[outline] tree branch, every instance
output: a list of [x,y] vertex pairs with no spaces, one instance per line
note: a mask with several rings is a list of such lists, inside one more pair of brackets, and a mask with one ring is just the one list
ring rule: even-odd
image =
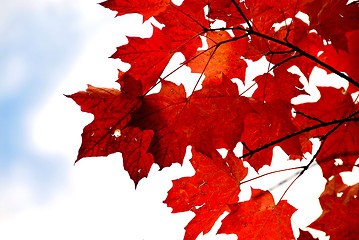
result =
[[333,73],[345,79],[350,83],[359,88],[359,82],[356,81],[350,77],[331,66],[325,63],[314,56],[310,54],[296,46],[288,42],[277,39],[266,35],[256,31],[252,28],[248,29],[238,26],[237,27],[231,28],[206,29],[208,30],[206,31],[211,31],[232,30],[241,30],[246,32],[250,35],[254,35],[271,41],[287,47],[291,49],[290,51],[295,51],[299,53],[309,59],[315,62]]
[[246,21],[246,25],[247,24],[249,29],[252,31],[253,31],[253,30],[252,26],[250,22],[244,14],[240,7],[239,6],[236,2],[235,0],[231,0],[232,4],[233,3],[237,10],[245,21]]
[[312,117],[306,114],[299,111],[295,111],[296,114],[299,114],[311,120],[312,120],[316,121],[320,123],[326,123],[322,121],[321,120],[314,117]]
[[355,86],[359,88],[359,83],[354,80],[350,77],[331,66],[323,62],[312,55],[308,53],[296,46],[290,43],[276,39],[272,37],[262,34],[258,32],[249,30],[243,28],[241,29],[251,34],[264,38],[282,45],[292,49],[298,52],[302,55],[313,61],[332,72],[345,79],[349,82],[353,84]]
[[359,111],[356,111],[356,112],[352,114],[346,118],[338,120],[334,120],[329,122],[325,122],[315,125],[306,128],[291,134],[285,136],[269,143],[265,144],[258,148],[240,156],[239,158],[244,158],[249,157],[256,153],[268,148],[293,137],[312,130],[332,125],[338,124],[342,124],[348,122],[355,122],[359,121],[359,118],[351,118],[355,115],[359,113]]

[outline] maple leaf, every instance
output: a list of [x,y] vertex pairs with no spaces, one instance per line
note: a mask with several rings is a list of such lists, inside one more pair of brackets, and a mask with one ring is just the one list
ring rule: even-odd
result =
[[168,206],[172,208],[174,212],[193,211],[196,215],[186,226],[185,240],[194,240],[202,231],[205,235],[210,230],[218,218],[226,211],[230,211],[228,204],[232,204],[238,202],[238,195],[240,191],[239,185],[241,180],[245,178],[249,170],[244,167],[242,161],[235,156],[233,152],[229,151],[226,157],[222,159],[218,152],[214,151],[211,158],[192,150],[193,157],[189,160],[197,173],[191,177],[186,177],[173,181],[173,186],[169,192],[165,202]]
[[[298,131],[298,129],[292,122],[291,109],[292,105],[282,100],[273,100],[265,103],[255,102],[252,105],[257,112],[248,114],[245,120],[244,131],[241,140],[245,145],[244,154],[249,153],[250,157],[247,160],[257,172],[263,165],[270,165],[272,158],[273,146],[265,149],[257,153],[251,154],[251,151],[280,138],[284,137],[289,134]],[[287,154],[292,156],[291,158],[301,157],[302,155],[300,136],[295,136],[278,144]]]
[[359,183],[352,186],[348,186],[344,184],[340,176],[334,176],[334,178],[327,182],[325,189],[319,198],[319,199],[323,212],[319,218],[309,225],[309,227],[326,232],[326,234],[330,236],[330,239],[340,239],[355,240],[359,235],[359,221],[358,217],[359,211],[359,201],[358,197],[359,191]]
[[121,73],[119,77],[119,81],[126,82],[135,81],[133,80],[141,81],[143,92],[141,95],[145,93],[157,82],[173,54],[170,38],[160,30],[154,27],[154,29],[152,37],[144,39],[136,37],[130,37],[127,45],[118,47],[116,52],[110,57],[115,58],[119,58],[123,61],[131,64],[131,68],[125,73]]
[[[187,1],[178,7],[169,2],[163,1],[158,1],[158,3],[152,3],[157,7],[166,8],[166,11],[156,13],[158,14],[157,19],[166,25],[162,30],[154,28],[152,37],[144,39],[136,37],[130,37],[128,44],[118,47],[116,52],[110,57],[115,58],[119,58],[123,61],[131,64],[130,70],[120,76],[119,81],[125,81],[128,77],[133,78],[142,82],[144,94],[151,89],[159,79],[163,71],[174,53],[179,52],[183,53],[186,59],[192,58],[195,54],[197,50],[201,45],[200,35],[207,24],[207,22],[204,17],[203,8],[193,7],[193,3]],[[145,4],[145,8],[151,8]],[[139,1],[140,6],[143,7]],[[173,31],[175,27],[176,31]]]
[[240,140],[244,129],[244,120],[247,115],[255,111],[250,103],[249,99],[238,95],[239,94],[237,85],[230,80],[226,75],[222,75],[222,79],[207,79],[202,85],[202,90],[194,92],[191,98],[190,103],[193,109],[186,122],[192,122],[192,126],[195,126],[190,144],[196,148],[196,150],[211,156],[213,150],[221,148],[234,149],[237,144]]
[[299,81],[299,76],[295,74],[290,73],[282,68],[279,69],[274,69],[274,75],[267,73],[262,75],[258,75],[253,81],[257,82],[258,87],[253,94],[252,97],[262,102],[268,102],[274,100],[280,100],[285,101],[290,104],[291,99],[300,95],[301,94],[307,94],[303,89],[304,85]]
[[84,157],[97,156],[105,156],[119,151],[120,147],[119,143],[116,139],[116,135],[121,133],[131,118],[131,113],[141,106],[141,99],[135,96],[129,95],[120,91],[115,89],[97,88],[89,85],[86,92],[80,92],[67,96],[74,100],[80,106],[82,111],[90,113],[94,115],[94,120],[84,128],[82,135],[82,142],[77,159],[77,161]]
[[[167,11],[163,12],[156,17],[156,21],[157,20],[166,26],[162,29],[163,33],[169,36],[171,44],[174,50],[172,51],[180,52],[184,55],[187,60],[191,59],[197,52],[197,49],[202,46],[202,42],[200,36],[204,34],[204,29],[209,27],[209,21],[205,19],[205,15],[203,9],[207,3],[196,0],[186,0],[179,6],[171,4]],[[168,39],[161,39],[165,41]]]
[[238,236],[238,240],[270,239],[277,240],[281,239],[286,240],[291,239],[295,239],[291,227],[291,223],[290,221],[292,214],[297,210],[284,200],[281,201],[277,204],[275,204],[272,195],[269,191],[264,191],[257,189],[252,189],[252,195],[251,200],[230,205],[231,212],[222,220],[222,225],[218,231],[218,233],[235,234]]
[[147,153],[147,149],[152,139],[153,131],[149,130],[141,131],[137,128],[132,128],[126,127],[131,118],[131,113],[140,107],[142,101],[139,97],[131,95],[131,88],[128,89],[129,93],[125,93],[115,89],[97,88],[89,85],[88,89],[84,92],[79,92],[75,94],[68,96],[81,106],[82,111],[88,112],[93,114],[95,118],[90,124],[85,127],[82,136],[83,141],[78,154],[77,161],[84,157],[99,156],[106,156],[113,153],[122,152],[125,170],[127,170],[130,176],[134,181],[136,187],[140,179],[147,176],[154,161],[152,155]]

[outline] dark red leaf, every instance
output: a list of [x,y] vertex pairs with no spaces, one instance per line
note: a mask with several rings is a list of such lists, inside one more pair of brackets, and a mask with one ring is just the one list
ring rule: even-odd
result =
[[79,92],[72,95],[68,96],[81,106],[81,110],[85,112],[92,113],[94,116],[94,120],[84,128],[82,135],[82,142],[77,159],[77,161],[84,157],[101,156],[105,156],[120,151],[120,144],[116,139],[115,135],[120,134],[130,120],[131,118],[131,113],[138,109],[141,105],[141,100],[137,97],[121,92],[115,89],[97,88],[89,85],[86,92]]
[[[93,121],[88,125],[84,129],[82,136],[83,141],[79,151],[77,161],[84,157],[105,156],[117,152],[122,152],[124,167],[134,181],[136,186],[143,177],[147,177],[149,171],[153,163],[153,156],[146,151],[152,139],[153,133],[151,130],[140,131],[138,128],[131,128],[125,127],[131,118],[131,113],[138,109],[141,105],[141,99],[135,96],[114,89],[96,88],[89,86],[86,92],[79,92],[69,96],[81,106],[82,111],[92,113],[95,117]],[[130,87],[128,92],[132,93]]]

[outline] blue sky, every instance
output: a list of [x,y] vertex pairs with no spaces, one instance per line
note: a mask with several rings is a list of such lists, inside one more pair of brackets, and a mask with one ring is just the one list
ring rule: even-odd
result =
[[[114,19],[115,13],[103,8],[93,0],[36,0],[30,1],[20,0],[2,1],[0,11],[0,192],[0,239],[12,240],[29,239],[45,240],[50,239],[115,239],[138,240],[182,239],[186,223],[194,216],[190,213],[171,214],[171,209],[167,208],[162,202],[171,186],[171,180],[194,173],[187,159],[182,167],[176,164],[172,167],[159,172],[157,166],[153,166],[148,179],[142,180],[135,192],[133,183],[123,169],[120,153],[104,158],[90,158],[82,160],[73,166],[81,140],[81,133],[84,126],[92,120],[92,116],[82,112],[74,102],[63,95],[85,90],[88,84],[100,87],[119,87],[115,82],[118,68],[125,70],[130,66],[109,58],[118,46],[126,43],[126,36],[150,36],[151,32],[150,22],[142,23],[142,16],[132,15]],[[309,192],[310,197],[295,205],[299,210],[309,206],[309,202],[319,195],[325,184],[317,167],[313,167],[307,174],[318,176],[309,178],[302,177],[296,184],[296,195],[287,194],[289,200]],[[296,218],[296,225],[301,226],[320,213],[319,203],[314,201],[313,210],[300,212],[306,219]],[[262,173],[284,168],[282,152],[278,149],[278,161],[274,161],[271,167],[264,167]],[[197,239],[214,239],[215,228],[206,236]],[[249,186],[243,190],[242,201],[250,195]],[[272,186],[252,183],[253,187],[268,189]],[[310,191],[305,187],[314,180],[318,183]],[[233,236],[220,236],[215,239],[237,239]]]
[[[38,109],[59,84],[59,77],[55,77],[55,73],[69,70],[69,63],[79,52],[81,37],[76,31],[79,24],[79,18],[74,11],[66,11],[57,8],[56,4],[50,2],[46,4],[39,2],[33,6],[29,3],[23,3],[19,1],[11,1],[11,3],[5,3],[5,7],[2,7],[2,18],[0,45],[1,56],[0,61],[1,100],[0,104],[1,118],[0,130],[2,134],[0,148],[1,169],[2,175],[11,171],[15,163],[23,165],[34,173],[33,179],[39,184],[49,184],[56,180],[48,173],[57,169],[56,165],[40,160],[46,156],[38,155],[29,145],[28,129],[26,121],[31,113],[36,114]],[[55,154],[45,158],[58,158]]]
[[[1,33],[0,44],[0,78],[1,84],[0,107],[1,115],[0,130],[1,134],[0,155],[0,167],[1,176],[5,176],[13,171],[18,164],[26,168],[32,179],[38,185],[48,185],[55,184],[56,178],[53,172],[61,175],[61,166],[53,161],[46,161],[50,158],[55,159],[62,157],[57,154],[42,155],[31,146],[30,125],[29,120],[38,113],[40,109],[63,80],[59,73],[68,71],[75,60],[75,56],[80,53],[85,32],[79,34],[81,27],[81,18],[77,15],[75,6],[66,10],[66,5],[55,1],[35,1],[31,3],[27,1],[12,1],[3,3],[1,11],[2,16],[0,29]],[[45,199],[47,193],[43,192]]]

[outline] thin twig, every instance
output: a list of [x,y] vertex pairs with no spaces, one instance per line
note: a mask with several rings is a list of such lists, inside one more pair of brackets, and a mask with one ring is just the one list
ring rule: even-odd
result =
[[324,122],[323,121],[319,119],[308,115],[299,111],[295,111],[296,114],[299,114],[311,120],[318,121],[316,122],[322,123],[326,123]]
[[306,166],[300,166],[298,167],[294,167],[292,168],[279,170],[267,173],[264,174],[250,179],[239,183],[240,185],[243,184],[247,183],[254,180],[261,178],[268,175],[280,172],[288,171],[291,170],[302,169]]
[[276,64],[272,67],[271,67],[269,71],[271,71],[276,68],[285,63],[295,58],[303,56],[300,54],[297,55],[295,55],[285,59],[280,62]]

